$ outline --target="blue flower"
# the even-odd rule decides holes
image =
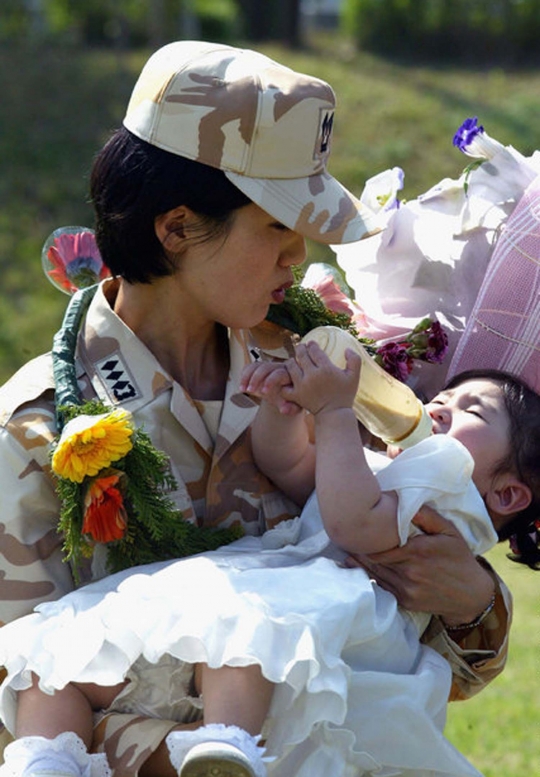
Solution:
[[[468,148],[478,135],[484,133],[484,127],[477,124],[477,117],[472,117],[465,120],[454,136],[453,141],[453,145],[466,154]]]

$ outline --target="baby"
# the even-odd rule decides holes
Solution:
[[[426,502],[453,521],[475,554],[483,554],[501,537],[530,534],[540,501],[540,397],[510,375],[489,371],[459,375],[427,406],[435,434],[410,449],[387,456],[364,449],[352,407],[360,372],[359,358],[349,350],[345,370],[335,367],[317,345],[298,346],[295,358],[283,364],[255,363],[244,372],[242,389],[263,398],[251,433],[257,465],[283,490],[302,502],[315,490],[301,516],[258,538],[247,537],[225,548],[191,558],[129,570],[79,590],[0,630],[0,659],[9,671],[1,689],[0,714],[17,738],[7,749],[0,777],[102,777],[108,773],[105,755],[88,754],[92,708],[163,715],[163,705],[153,710],[151,688],[164,679],[169,691],[167,716],[182,723],[198,720],[195,730],[170,732],[167,740],[172,768],[183,777],[344,777],[350,773],[471,776],[480,774],[442,735],[451,679],[448,662],[418,640],[431,615],[419,616],[398,608],[394,597],[377,586],[362,569],[343,569],[347,555],[378,552],[402,544],[415,528],[411,520]],[[492,610],[494,597],[474,622],[446,625],[451,632],[473,627]],[[306,433],[302,415],[312,415],[314,440]]]

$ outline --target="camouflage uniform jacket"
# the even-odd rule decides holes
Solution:
[[[260,534],[280,520],[298,515],[298,507],[284,497],[257,469],[252,459],[249,429],[258,405],[236,390],[241,369],[251,360],[249,332],[229,332],[231,366],[224,401],[216,403],[196,403],[164,371],[151,353],[113,312],[100,288],[92,302],[78,340],[77,365],[79,384],[85,398],[98,397],[109,405],[121,405],[133,413],[134,422],[149,434],[155,446],[168,454],[178,487],[171,495],[185,519],[209,525],[242,524],[247,534]],[[0,492],[2,496],[2,514],[0,526],[0,548],[2,575],[0,579],[0,622],[6,622],[30,611],[40,601],[59,598],[73,587],[70,569],[62,560],[61,540],[56,530],[59,508],[49,465],[49,445],[55,434],[54,389],[51,356],[47,354],[27,363],[0,391]],[[205,413],[211,412],[205,405],[217,406],[218,427],[215,442],[204,421]]]
[[[113,312],[104,294],[114,294],[114,282],[104,282],[90,306],[78,340],[77,365],[79,384],[85,398],[98,397],[106,403],[126,407],[150,436],[155,446],[168,454],[179,487],[172,496],[185,519],[211,525],[242,524],[246,533],[257,534],[298,513],[297,507],[283,496],[255,467],[251,453],[249,428],[258,406],[236,390],[241,369],[253,358],[251,347],[265,347],[264,328],[256,334],[236,330],[229,333],[230,371],[224,400],[218,408],[219,419],[215,440],[205,424],[205,403],[195,402],[166,374],[152,354]],[[49,445],[55,434],[54,385],[50,353],[27,363],[0,391],[0,490],[3,508],[0,526],[0,625],[29,612],[38,602],[56,599],[74,587],[69,565],[63,562],[60,537],[56,530],[59,508],[49,465]],[[451,640],[438,620],[433,619],[424,639],[450,661],[454,674],[456,699],[472,696],[502,670],[506,657],[510,606],[509,594],[501,583],[496,607],[487,620],[458,646]],[[116,775],[133,775],[175,723],[132,715],[110,714],[96,728],[96,747],[105,749]]]

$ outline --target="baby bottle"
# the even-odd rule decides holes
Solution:
[[[315,341],[328,356],[334,364],[342,369],[346,366],[345,352],[348,347],[361,356],[362,362],[359,384],[353,405],[353,409],[358,420],[373,434],[388,444],[395,444],[402,448],[410,447],[431,434],[432,421],[423,404],[409,387],[393,377],[379,366],[355,337],[348,332],[337,327],[329,326],[321,326],[310,331],[302,338],[301,343]]]

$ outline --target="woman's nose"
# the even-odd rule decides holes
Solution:
[[[297,233],[292,233],[291,238],[281,252],[279,260],[280,265],[287,267],[289,266],[302,264],[305,260],[307,255],[305,238]]]

